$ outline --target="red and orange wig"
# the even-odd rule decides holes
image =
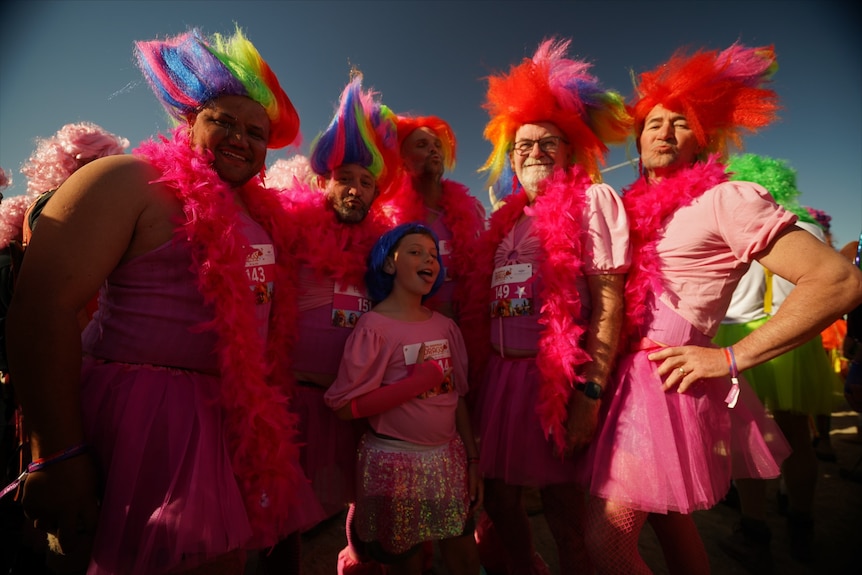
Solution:
[[[684,115],[704,152],[708,154],[719,153],[723,160],[728,154],[728,141],[737,148],[742,149],[742,131],[755,132],[775,120],[779,108],[777,93],[763,86],[778,69],[773,46],[750,48],[736,43],[723,51],[698,51],[690,56],[683,50],[677,51],[668,62],[651,71],[642,73],[636,89],[636,98],[629,108],[634,119],[636,136],[640,136],[647,116],[655,106],[660,105],[667,109]]]

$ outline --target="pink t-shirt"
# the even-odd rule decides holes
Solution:
[[[452,368],[451,376],[441,386],[388,411],[368,418],[369,424],[378,433],[422,445],[440,445],[448,443],[456,435],[455,418],[458,399],[468,392],[466,352],[460,331],[452,320],[436,312],[428,320],[417,322],[398,321],[373,311],[363,314],[347,341],[337,378],[323,398],[332,409],[339,409],[355,398],[384,385],[396,384],[410,373],[408,365],[413,363],[419,345],[425,343],[427,354],[432,354],[444,369]]]
[[[796,216],[777,205],[766,190],[760,186],[749,182],[731,181],[722,184],[706,192],[689,205],[679,209],[668,220],[663,237],[657,245],[664,282],[664,290],[660,297],[669,306],[709,337],[713,337],[727,310],[734,288],[753,260],[766,249],[781,231],[796,221]]]
[[[584,238],[582,275],[578,278],[576,287],[582,304],[582,319],[586,321],[591,314],[591,302],[585,275],[620,274],[627,272],[630,262],[628,219],[620,198],[612,188],[605,184],[594,184],[586,190],[587,209],[580,217],[581,229],[589,230]],[[495,346],[537,352],[540,334],[544,327],[538,323],[539,315],[543,302],[540,296],[543,284],[539,271],[545,256],[535,232],[532,217],[520,219],[499,245],[495,254],[495,268],[516,264],[532,264],[532,313],[528,315],[496,318],[492,320],[491,341]]]

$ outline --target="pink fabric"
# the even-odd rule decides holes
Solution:
[[[254,534],[229,452],[225,420],[219,401],[223,384],[219,375],[213,333],[190,327],[212,318],[213,312],[195,287],[196,275],[190,272],[189,243],[174,240],[115,269],[102,291],[99,312],[83,335],[84,348],[92,357],[86,359],[82,373],[81,400],[86,439],[92,445],[104,479],[104,496],[89,575],[123,572],[138,574],[162,572],[193,555],[203,560],[249,545]],[[291,532],[311,525],[321,517],[307,481],[296,484],[297,505],[283,526]],[[243,231],[250,245],[270,244],[268,234],[248,217],[243,217]],[[270,303],[261,297],[255,310],[258,332],[265,336]],[[303,476],[295,462],[285,461],[285,466],[296,467],[296,476]]]
[[[431,309],[436,309],[443,303],[449,304],[453,303],[455,290],[455,281],[452,280],[456,274],[453,269],[452,246],[453,235],[450,229],[445,225],[442,212],[427,211],[436,213],[438,217],[433,222],[429,224],[430,229],[437,235],[440,245],[440,252],[446,272],[446,279],[437,292],[430,298],[424,304]]]
[[[732,477],[776,477],[780,472],[780,463],[790,452],[776,424],[768,418],[750,387],[742,380],[740,387],[740,402],[731,410],[723,402],[730,385],[729,378],[702,380],[686,394],[662,391],[656,364],[647,359],[650,349],[629,352],[621,358],[603,401],[603,425],[587,451],[586,464],[579,469],[580,482],[588,486],[592,494],[642,511],[663,513],[674,511],[683,513],[710,508],[725,495]],[[646,338],[669,345],[712,345],[708,337],[697,331],[686,319],[659,303]]]
[[[330,290],[329,303],[324,306],[309,310],[300,312],[297,318],[298,337],[292,352],[292,367],[295,371],[317,373],[330,375],[334,378],[337,373],[346,341],[354,329],[332,325],[332,291]]]
[[[710,337],[714,336],[729,304],[736,284],[748,268],[748,263],[763,251],[780,232],[797,219],[795,215],[779,207],[764,188],[752,183],[735,181],[726,182],[707,191],[689,205],[681,208],[670,217],[657,247],[661,260],[665,292],[661,294],[662,300],[688,320],[699,330]]]
[[[583,215],[582,225],[588,232],[585,240],[584,251],[592,257],[584,259],[584,274],[595,275],[625,273],[631,262],[629,246],[629,225],[628,218],[618,195],[613,188],[605,184],[594,184],[586,190],[587,210]]]
[[[583,275],[594,275],[624,273],[630,264],[628,241],[628,220],[619,197],[611,187],[597,183],[586,190],[585,196],[589,209],[582,214],[581,225],[588,230],[584,237],[584,253],[591,257],[584,256]],[[537,273],[544,258],[543,252],[533,224],[533,217],[519,220],[498,246],[494,258],[495,267],[516,264],[533,264],[534,275],[533,294],[534,315],[492,319],[491,342],[498,347],[537,352],[541,333],[544,327],[538,323],[539,313],[544,303],[540,296],[543,284],[541,278]],[[582,319],[587,321],[591,311],[590,295],[585,277],[579,275],[576,285],[582,304]],[[529,213],[530,209],[526,208],[524,213]]]
[[[378,433],[422,445],[443,445],[456,436],[455,411],[459,397],[467,393],[466,352],[460,331],[452,320],[435,312],[430,319],[418,322],[397,321],[372,311],[363,315],[347,342],[337,379],[325,394],[325,400],[330,407],[337,409],[345,405],[353,398],[380,387],[403,379],[409,375],[404,353],[405,346],[443,340],[448,342],[451,355],[452,388],[436,390],[429,397],[413,399],[389,411],[368,418],[369,425]]]
[[[296,385],[291,401],[290,408],[299,418],[297,440],[300,444],[300,464],[310,481],[315,495],[328,517],[340,512],[351,502],[355,500],[355,472],[357,444],[365,422],[347,421],[339,419],[323,400],[325,389],[311,385]]]
[[[473,417],[480,448],[480,469],[485,477],[501,479],[509,484],[542,487],[554,484],[575,481],[577,459],[562,460],[553,454],[553,443],[546,438],[536,407],[539,392],[541,376],[534,358],[516,359],[504,359],[495,355],[490,358],[485,381],[480,388]]]
[[[176,239],[115,269],[100,292],[98,310],[82,335],[84,353],[114,361],[170,366],[215,374],[218,369],[218,358],[215,350],[217,335],[211,331],[189,331],[189,326],[198,325],[212,318],[212,310],[204,305],[201,295],[194,282],[195,276],[190,270],[192,263],[187,246]],[[160,334],[155,339],[152,334]]]

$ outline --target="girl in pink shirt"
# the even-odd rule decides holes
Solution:
[[[324,395],[327,403],[343,419],[368,418],[369,428],[359,443],[357,470],[357,498],[349,538],[358,551],[379,562],[396,565],[400,572],[421,572],[422,555],[416,552],[425,541],[439,540],[442,554],[450,573],[477,574],[480,570],[478,554],[473,538],[472,513],[481,502],[482,489],[478,470],[478,455],[464,398],[468,390],[465,346],[459,330],[452,320],[423,306],[423,301],[438,289],[444,278],[436,234],[420,223],[403,224],[384,234],[373,247],[365,280],[372,300],[381,302],[361,317],[347,341],[337,379]]]

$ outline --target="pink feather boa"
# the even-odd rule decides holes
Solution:
[[[288,235],[291,246],[291,257],[295,266],[294,274],[301,268],[310,268],[318,279],[331,281],[364,289],[364,276],[367,266],[367,257],[377,239],[392,226],[375,203],[363,221],[356,223],[343,223],[338,219],[325,194],[302,183],[297,183],[295,187],[285,190],[280,197],[292,223],[281,232]],[[296,316],[296,300],[291,313]]]
[[[623,202],[630,221],[630,242],[632,249],[632,264],[627,278],[625,290],[626,318],[624,329],[624,341],[642,337],[642,328],[650,323],[652,306],[650,299],[664,292],[661,270],[661,261],[657,251],[657,244],[662,237],[669,217],[680,208],[689,205],[708,190],[728,180],[724,165],[718,162],[718,156],[711,156],[706,163],[699,163],[656,182],[648,182],[644,176],[624,190]]]
[[[464,281],[459,281],[473,268],[475,260],[473,250],[477,238],[484,229],[484,210],[478,200],[470,194],[469,189],[460,183],[444,179],[442,181],[443,191],[440,202],[443,225],[452,233],[450,264],[452,270],[447,270],[455,282],[454,297],[454,304],[456,311],[463,309],[468,297],[467,289]],[[415,221],[425,222],[427,218],[426,208],[420,193],[414,190],[411,179],[407,174],[402,173],[400,180],[396,182],[394,193],[384,208],[396,224]]]
[[[488,294],[496,249],[504,237],[509,233],[524,212],[534,218],[534,228],[543,248],[545,256],[540,266],[540,273],[544,283],[539,323],[544,326],[536,359],[542,378],[536,410],[546,434],[561,448],[565,442],[565,426],[568,415],[567,408],[574,382],[584,379],[579,368],[592,359],[580,346],[586,326],[578,322],[581,315],[581,303],[575,282],[581,274],[583,258],[583,237],[587,230],[580,229],[581,216],[587,205],[585,193],[592,183],[586,172],[577,166],[567,171],[557,170],[531,208],[523,191],[507,198],[505,204],[492,215],[489,230],[481,236],[475,251],[468,283],[469,296],[468,304],[462,317],[462,327],[470,355],[472,383],[479,382],[490,352],[490,326]]]
[[[295,301],[289,267],[284,262],[290,248],[281,231],[285,224],[283,208],[275,194],[252,181],[238,191],[252,218],[264,228],[273,240],[278,256],[275,278],[275,291],[269,325],[269,341],[261,342],[255,318],[255,299],[248,287],[245,265],[250,250],[241,233],[240,209],[234,199],[234,193],[210,167],[211,157],[192,150],[185,129],[181,127],[174,132],[173,140],[149,141],[142,144],[134,153],[145,158],[164,174],[156,181],[172,189],[182,204],[187,219],[176,231],[189,241],[198,279],[198,287],[206,303],[213,306],[215,318],[196,329],[211,329],[218,334],[218,356],[222,380],[221,395],[229,452],[257,542],[270,545],[287,534],[285,527],[299,482],[305,480],[298,468],[298,447],[295,442],[295,418],[288,410],[284,389],[288,372],[285,350],[289,349],[292,335],[286,328],[289,319],[287,303]]]

